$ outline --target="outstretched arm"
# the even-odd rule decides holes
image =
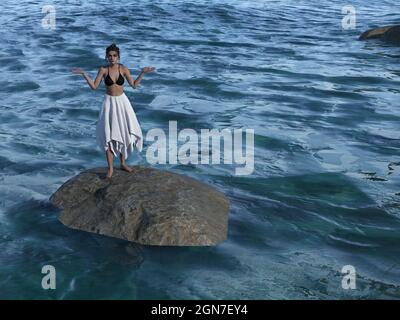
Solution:
[[[138,77],[134,81],[133,79],[128,68],[126,66],[124,69],[124,74],[130,86],[134,88],[135,89],[139,86],[140,82],[142,79],[144,74],[150,72],[154,71],[156,69],[153,67],[144,67]]]
[[[89,85],[91,89],[96,90],[100,83],[102,79],[104,73],[104,69],[101,67],[99,70],[95,80],[93,81],[90,77],[90,76],[86,74],[87,73],[82,70],[84,69],[78,68],[73,68],[72,71],[74,73],[83,75],[83,76]]]

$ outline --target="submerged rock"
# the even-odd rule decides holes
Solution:
[[[65,182],[50,198],[51,203],[62,210],[58,219],[67,227],[123,239],[146,245],[214,245],[227,239],[229,202],[224,194],[209,186],[190,177],[166,171],[140,166],[132,166],[133,171],[129,173],[125,171],[115,169],[111,180],[105,180],[106,168],[96,168],[85,171]]]
[[[380,39],[387,42],[393,43],[400,44],[400,25],[396,25],[392,26],[387,26],[371,29],[362,33],[358,40],[379,39]]]

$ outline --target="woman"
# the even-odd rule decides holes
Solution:
[[[91,89],[96,90],[103,78],[106,86],[106,91],[96,130],[97,142],[101,149],[105,149],[108,166],[107,178],[110,179],[113,173],[113,154],[117,157],[120,153],[120,168],[128,172],[133,170],[126,165],[125,161],[133,150],[133,144],[141,153],[143,145],[143,139],[142,132],[134,111],[128,99],[123,90],[124,76],[130,86],[136,89],[139,85],[144,74],[155,70],[155,67],[143,67],[138,77],[134,81],[128,68],[119,63],[120,57],[120,50],[114,43],[106,48],[106,57],[110,65],[100,68],[94,81],[80,68],[73,68],[72,72],[76,74],[81,74],[85,78]]]

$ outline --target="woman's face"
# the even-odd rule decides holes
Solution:
[[[115,63],[117,62],[119,57],[118,58],[118,53],[115,51],[109,51],[108,55],[107,56],[109,62],[111,63]]]

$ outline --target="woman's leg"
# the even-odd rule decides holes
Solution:
[[[124,170],[128,172],[131,172],[132,170],[132,168],[128,167],[126,164],[124,157],[122,153],[120,153],[120,167],[123,171]]]
[[[106,152],[106,157],[108,165],[108,167],[107,178],[111,178],[111,177],[113,173],[113,154],[111,150],[111,146],[109,144],[109,147]]]

